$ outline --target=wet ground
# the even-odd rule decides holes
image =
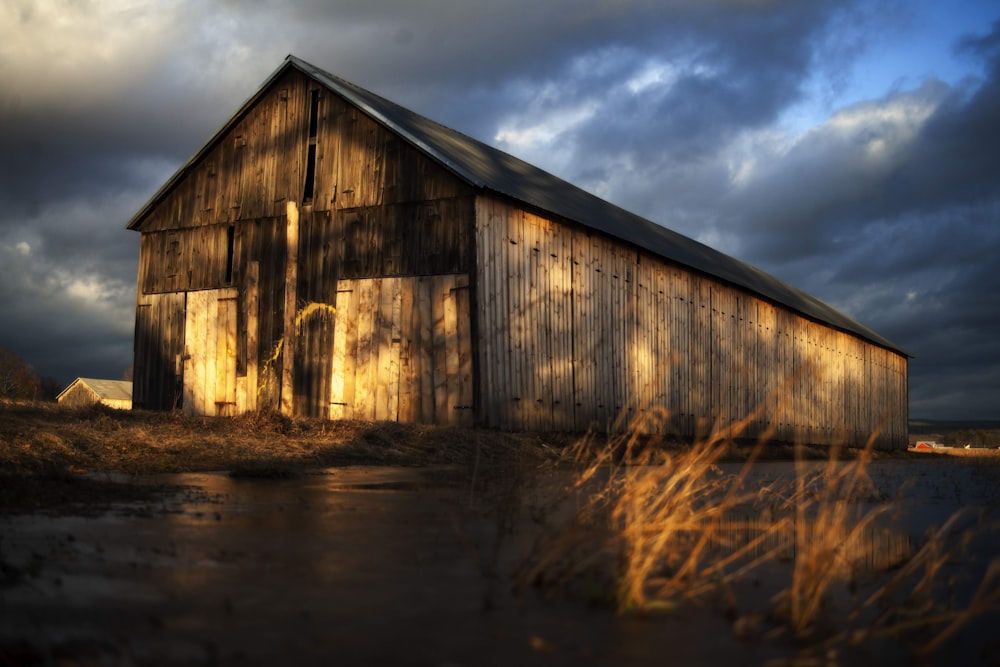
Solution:
[[[732,619],[710,604],[650,617],[616,615],[610,607],[558,596],[546,600],[530,591],[514,594],[509,573],[515,548],[497,512],[504,495],[472,483],[470,473],[453,469],[358,468],[328,470],[290,479],[241,479],[222,474],[188,474],[127,481],[179,486],[154,500],[116,503],[105,511],[0,516],[0,664],[172,665],[381,664],[418,665],[561,665],[760,664],[794,657],[800,648],[787,641],[746,641],[737,636]],[[928,523],[942,521],[959,507],[985,507],[984,525],[997,519],[998,476],[995,466],[985,471],[974,465],[950,465],[944,475],[939,461],[889,461],[873,464],[872,477],[887,494],[904,493],[899,528],[919,541]],[[1000,664],[996,615],[968,624],[963,634],[930,660],[930,664]],[[831,663],[911,664],[907,652],[885,643],[831,658]],[[995,534],[975,542],[966,556],[940,576],[978,572],[1000,552]],[[761,480],[788,474],[792,463],[761,464]]]

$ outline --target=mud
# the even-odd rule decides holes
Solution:
[[[238,479],[222,473],[104,479],[155,486],[163,493],[116,501],[96,512],[26,513],[0,517],[0,664],[191,665],[357,664],[442,665],[563,665],[758,664],[794,658],[804,648],[789,640],[748,640],[734,616],[709,603],[648,617],[616,614],[608,605],[569,597],[542,598],[531,591],[514,591],[510,574],[518,552],[516,523],[498,519],[512,487],[500,480],[486,485],[461,469],[356,468],[327,470],[290,479]],[[957,508],[976,506],[985,510],[973,520],[984,525],[997,521],[997,473],[968,465],[890,461],[872,465],[872,477],[886,495],[904,493],[899,529],[919,541],[928,525],[950,516]],[[996,615],[971,622],[929,664],[997,664]],[[829,664],[911,664],[907,651],[886,642],[824,657]],[[950,565],[965,587],[1000,552],[995,534],[971,543],[966,560]],[[790,473],[792,463],[762,464],[758,482]]]

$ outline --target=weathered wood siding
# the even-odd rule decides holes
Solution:
[[[864,444],[873,434],[881,447],[906,447],[906,357],[804,318],[743,291],[576,227],[552,221],[495,198],[483,197],[477,201],[476,247],[479,270],[476,292],[482,423],[494,427],[531,430],[641,427],[648,416],[666,417],[669,430],[691,437],[749,418],[742,436],[819,444]]]
[[[100,396],[84,384],[79,383],[71,387],[64,393],[58,397],[58,403],[63,406],[74,408],[91,406],[100,402]]]
[[[229,234],[235,234],[235,229],[228,224],[222,224],[147,233],[142,235],[140,243],[140,256],[147,260],[141,263],[139,282],[141,291],[147,294],[218,288],[230,284],[234,258],[230,257]]]
[[[143,294],[140,288],[138,295],[134,341],[133,387],[133,407],[148,409],[172,409],[180,405],[181,393],[181,376],[184,336],[185,296],[183,292],[159,294]]]
[[[236,388],[236,327],[237,289],[219,289],[188,292],[185,313],[185,340],[183,360],[183,408],[186,413],[195,415],[230,416],[235,415],[237,403]]]
[[[140,230],[145,233],[206,225],[217,225],[285,216],[288,201],[310,206],[313,211],[361,209],[399,203],[427,202],[469,196],[470,190],[421,153],[338,96],[319,86],[295,70],[281,77],[235,124],[141,221]],[[304,200],[310,142],[315,144],[312,197]],[[315,136],[311,136],[311,102],[313,91],[317,94]]]
[[[472,426],[473,422],[472,340],[469,301],[469,281],[467,275],[452,275],[420,277],[344,280],[338,284],[332,382],[330,401],[332,417],[370,419]]]
[[[185,395],[184,405],[198,413],[215,414],[215,402],[236,404],[222,413],[272,406],[299,415],[329,415],[339,281],[432,276],[469,283],[474,206],[474,193],[451,174],[337,96],[294,71],[282,77],[217,140],[137,226],[142,231],[136,345],[137,393],[148,407],[167,408],[178,405],[184,384],[174,361],[183,357],[185,306],[197,303],[183,298],[201,291],[235,290],[236,299],[233,339],[235,389],[227,386],[225,396],[202,398]],[[468,421],[471,410],[458,410],[455,419]],[[426,339],[429,355],[437,354],[433,339]],[[190,365],[178,367],[184,376],[196,371]],[[174,328],[166,327],[158,318],[169,317]],[[289,221],[293,211],[296,220],[292,237]],[[434,317],[430,310],[413,317]]]

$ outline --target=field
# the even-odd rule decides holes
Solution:
[[[996,664],[1000,593],[1000,458],[991,450],[951,450],[926,454],[820,450],[769,443],[741,443],[730,428],[687,445],[623,436],[515,434],[377,423],[294,420],[267,413],[220,421],[167,414],[4,404],[0,417],[0,664],[328,664],[636,664],[727,662],[737,664]]]

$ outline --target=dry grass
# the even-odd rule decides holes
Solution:
[[[609,596],[620,611],[672,607],[678,600],[693,598],[737,578],[774,554],[767,532],[739,541],[736,536],[746,535],[746,508],[756,506],[760,492],[744,488],[745,477],[763,450],[763,445],[743,454],[742,472],[734,479],[722,475],[716,464],[732,457],[741,423],[729,429],[717,430],[691,447],[665,448],[634,430],[608,438],[589,433],[565,453],[574,471],[569,487],[555,493],[537,512],[543,528],[519,571],[519,583],[548,589],[572,583],[580,578],[593,582],[602,580],[612,589]],[[573,508],[567,521],[564,511],[567,505]],[[785,523],[767,524],[776,530]]]
[[[826,462],[815,462],[802,447],[791,479],[765,486],[746,483],[763,446],[750,453],[740,473],[723,476],[717,465],[731,452],[744,424],[715,431],[689,448],[674,451],[653,447],[634,432],[608,440],[589,434],[568,451],[574,464],[570,482],[535,511],[540,528],[518,571],[521,586],[533,585],[544,592],[581,591],[591,600],[607,599],[622,613],[676,609],[690,600],[720,600],[739,635],[753,616],[758,636],[785,637],[822,650],[885,638],[915,640],[914,653],[925,654],[936,650],[974,616],[1000,609],[1000,557],[989,564],[976,594],[967,600],[956,600],[940,575],[981,528],[963,529],[960,515],[930,532],[918,548],[886,527],[892,525],[893,499],[882,496],[868,475],[874,436],[866,449],[845,458],[839,450],[829,450]]]
[[[332,421],[317,419],[294,419],[272,412],[256,412],[233,418],[188,417],[176,412],[118,411],[98,406],[84,409],[65,409],[53,404],[20,404],[0,403],[0,473],[35,474],[57,469],[73,472],[96,471],[135,474],[224,470],[266,475],[268,470],[289,473],[306,468],[360,464],[385,465],[473,464],[477,454],[482,461],[551,456],[560,444],[557,436],[519,435],[444,427],[405,425],[388,422]]]
[[[496,469],[525,465],[531,467],[556,455],[565,436],[530,434],[507,434],[466,429],[373,422],[290,418],[274,412],[253,412],[234,418],[187,417],[177,412],[121,411],[99,406],[83,409],[66,409],[50,403],[0,403],[0,512],[91,512],[110,503],[142,499],[158,492],[152,485],[117,484],[83,473],[119,473],[133,475],[227,470],[234,478],[294,478],[311,469],[352,465],[426,466],[441,465],[464,467],[483,480]]]

